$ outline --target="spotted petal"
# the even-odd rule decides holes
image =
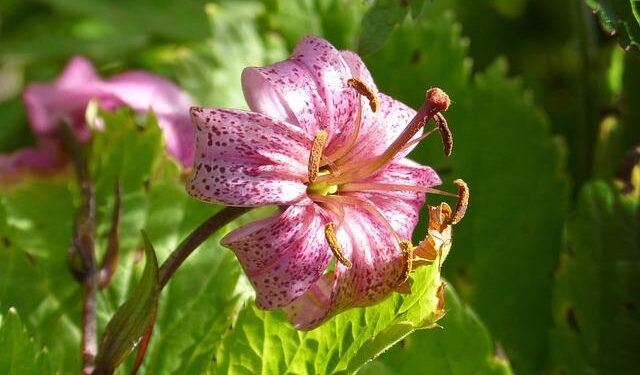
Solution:
[[[304,183],[308,178],[308,161],[312,140],[297,127],[261,114],[236,110],[193,108],[191,112],[192,118],[196,125],[196,152],[195,167],[187,184],[187,191],[195,197],[208,202],[239,206],[256,206],[274,204],[287,204],[297,201],[306,195],[306,187]]]
[[[304,204],[292,205],[279,215],[249,224],[230,233],[222,240],[222,244],[232,249],[235,253],[256,291],[256,303],[260,308],[271,309],[284,306],[307,291],[322,275],[332,255],[325,241],[323,227],[325,220],[319,208],[308,199]]]
[[[352,196],[367,200],[377,208],[389,222],[398,235],[405,239],[410,239],[417,223],[420,210],[424,206],[425,194],[420,192],[381,190],[365,190],[357,192],[345,193]],[[378,172],[362,181],[364,183],[394,184],[409,185],[423,187],[433,187],[441,184],[441,180],[435,171],[430,167],[421,165],[406,158],[402,158],[393,161]]]
[[[313,329],[334,315],[349,308],[375,304],[390,295],[397,286],[405,266],[399,245],[389,227],[377,217],[364,209],[352,206],[346,206],[344,222],[336,234],[344,254],[351,262],[352,266],[348,268],[337,261],[334,275],[330,274],[321,279],[304,295],[294,301],[283,309],[293,324],[300,329]],[[321,303],[329,298],[330,303],[326,304]],[[331,294],[327,294],[329,283]]]

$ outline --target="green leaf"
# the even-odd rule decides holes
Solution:
[[[363,2],[357,1],[329,0],[300,0],[296,1],[280,0],[266,0],[267,8],[267,19],[269,29],[263,31],[275,30],[283,36],[287,43],[288,50],[292,50],[305,35],[321,35],[338,48],[344,48],[355,49],[355,45],[359,33],[362,16],[367,8]]]
[[[2,121],[3,126],[0,127],[0,152],[8,152],[16,150],[28,144],[33,144],[33,138],[28,128],[25,123],[25,116],[22,104],[19,98],[14,98],[6,101],[0,101],[0,121]]]
[[[211,32],[211,40],[199,49],[183,50],[181,56],[181,73],[179,77],[183,87],[193,95],[199,105],[242,108],[246,106],[242,92],[240,77],[242,70],[248,66],[258,66],[267,64],[285,57],[285,52],[282,40],[273,34],[264,36],[259,33],[256,24],[256,18],[264,14],[264,5],[253,2],[242,3],[235,2],[229,3],[207,5],[206,12],[209,19]]]
[[[154,249],[145,232],[143,230],[142,235],[144,242],[146,263],[144,272],[138,284],[133,290],[126,301],[116,312],[106,327],[100,342],[95,369],[101,373],[112,373],[128,356],[139,342],[148,326],[154,322],[157,308],[159,290],[158,271],[158,265]]]
[[[338,315],[312,331],[304,332],[293,329],[281,312],[258,311],[253,301],[248,302],[241,312],[236,323],[226,334],[211,363],[210,372],[217,374],[340,374],[353,373],[366,363],[414,330],[432,327],[441,314],[437,309],[438,301],[436,292],[441,283],[437,266],[419,268],[414,275],[412,294],[405,296],[397,294],[372,307],[353,309]]]
[[[611,35],[617,35],[620,45],[627,51],[633,51],[640,54],[640,3],[636,0],[585,0],[586,4],[597,14],[601,24],[605,30]]]
[[[389,36],[395,26],[404,20],[409,10],[409,5],[397,0],[375,0],[373,4],[363,16],[361,28],[361,34],[358,47],[358,51],[362,54],[368,54],[373,52],[380,48]]]
[[[582,190],[575,211],[567,225],[567,235],[556,277],[553,314],[555,326],[550,336],[551,354],[551,374],[579,374],[590,373],[613,374],[633,374],[640,366],[640,362],[635,345],[640,334],[640,197],[622,194],[619,188],[601,181],[588,183]]]
[[[51,373],[48,364],[49,360],[47,352],[37,347],[34,341],[28,334],[17,312],[14,308],[10,308],[5,316],[0,315],[0,351],[0,373],[7,375],[38,374],[42,374]]]
[[[359,374],[411,375],[420,372],[442,375],[493,374],[512,374],[509,364],[497,356],[495,346],[486,328],[473,311],[459,299],[453,288],[447,286],[445,290],[447,314],[437,323],[443,328],[437,329],[416,331],[376,359],[365,366]]]
[[[517,82],[506,79],[506,64],[500,60],[485,72],[469,80],[469,65],[465,59],[465,42],[460,37],[460,29],[449,13],[435,14],[430,9],[430,19],[419,22],[409,22],[395,31],[384,47],[366,60],[380,89],[416,108],[423,102],[425,89],[434,86],[440,87],[450,94],[452,106],[445,114],[454,137],[453,155],[448,159],[443,158],[440,137],[432,137],[421,144],[410,156],[421,162],[447,171],[441,175],[446,182],[461,177],[468,183],[471,193],[469,209],[464,220],[454,228],[454,243],[443,273],[453,283],[463,300],[470,304],[486,324],[494,338],[500,342],[513,366],[522,374],[540,373],[548,350],[548,328],[550,324],[552,273],[560,250],[561,228],[567,203],[567,180],[561,169],[563,164],[562,149],[549,135],[547,122]],[[445,190],[456,189],[447,183]],[[429,197],[434,202],[440,197]]]

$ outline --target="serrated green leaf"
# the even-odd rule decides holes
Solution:
[[[0,373],[7,375],[40,374],[44,374],[51,373],[48,365],[49,359],[46,352],[36,346],[34,341],[28,334],[17,312],[14,308],[10,308],[4,316],[0,315],[0,351]]]
[[[52,357],[57,359],[52,364],[52,372],[78,372],[80,368],[79,330],[77,321],[81,315],[81,289],[69,273],[67,265],[67,253],[70,242],[73,213],[72,195],[65,183],[36,181],[24,185],[12,191],[0,193],[0,202],[6,215],[4,224],[0,224],[2,240],[0,255],[0,305],[4,309],[14,305],[21,312],[30,331],[38,334],[37,340],[47,347]]]
[[[441,375],[494,374],[512,374],[509,364],[497,356],[495,345],[484,325],[470,308],[462,302],[451,287],[445,289],[447,314],[437,324],[443,328],[416,331],[376,359],[365,366],[358,374],[363,375],[383,374],[388,375],[411,375],[422,372]]]
[[[586,4],[596,13],[604,29],[612,35],[617,35],[620,45],[627,51],[632,51],[637,54],[640,53],[640,3],[636,0],[585,0]]]
[[[452,251],[444,266],[445,275],[454,285],[462,298],[470,304],[486,324],[495,339],[500,342],[513,366],[522,374],[540,373],[547,354],[552,282],[551,274],[560,250],[561,227],[567,202],[567,181],[561,170],[563,160],[561,150],[549,135],[546,122],[517,82],[506,79],[506,64],[500,61],[473,80],[469,80],[469,67],[465,60],[465,43],[459,38],[459,28],[450,15],[430,13],[434,18],[417,23],[407,23],[395,32],[383,48],[367,60],[380,89],[417,108],[423,102],[425,89],[438,85],[450,94],[453,103],[446,115],[454,137],[453,155],[448,159],[443,158],[440,137],[432,137],[421,144],[410,156],[423,163],[447,170],[442,176],[445,181],[463,177],[470,187],[471,199],[466,217],[455,229]]]
[[[550,336],[551,354],[550,372],[554,374],[581,374],[590,373],[613,374],[632,374],[640,367],[640,362],[635,345],[640,334],[640,233],[640,204],[638,197],[626,196],[616,187],[601,181],[588,183],[582,190],[575,211],[567,225],[567,236],[556,278],[553,313],[555,326]]]
[[[122,363],[138,344],[149,324],[153,324],[156,315],[159,290],[158,271],[158,264],[153,246],[143,230],[142,235],[144,243],[146,263],[142,277],[125,302],[115,313],[105,328],[99,345],[95,368],[100,373],[110,374]]]
[[[387,39],[395,26],[403,21],[406,17],[409,10],[409,6],[401,1],[395,0],[376,0],[363,16],[361,28],[361,33],[358,46],[359,53],[366,55],[379,49]]]
[[[248,302],[243,309],[234,327],[225,334],[222,344],[217,350],[208,372],[216,374],[348,374],[356,372],[360,367],[401,339],[415,330],[432,327],[441,314],[437,309],[438,300],[436,294],[440,281],[437,265],[418,269],[414,275],[412,294],[406,296],[394,295],[378,305],[366,308],[353,309],[338,315],[312,331],[304,332],[293,329],[281,312],[258,311],[253,301]]]

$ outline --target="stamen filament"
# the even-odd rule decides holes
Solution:
[[[362,98],[358,97],[359,104],[357,108],[357,113],[355,129],[351,133],[347,142],[335,151],[330,155],[326,156],[327,164],[329,164],[329,162],[334,163],[348,154],[353,148],[356,143],[358,137],[360,132],[362,120],[362,106],[361,99]]]
[[[344,221],[345,212],[343,204],[340,203],[330,197],[316,194],[310,194],[309,197],[311,199],[315,202],[320,204],[324,206],[329,210],[334,213],[338,216],[338,221],[337,226],[339,229]]]
[[[324,145],[327,139],[328,135],[326,131],[321,130],[316,133],[313,142],[311,152],[309,158],[308,170],[309,174],[309,183],[313,183],[317,178],[320,167],[320,163],[322,156]]]
[[[408,191],[429,193],[453,197],[458,197],[458,195],[434,188],[410,185],[378,183],[347,183],[339,187],[339,192],[350,192],[370,190],[397,191]]]
[[[401,151],[403,151],[409,148],[425,139],[439,129],[437,127],[428,131],[418,138],[412,140],[406,144],[402,147]]]
[[[325,237],[330,248],[337,260],[348,268],[350,268],[352,265],[351,261],[345,257],[343,252],[337,240],[334,230],[332,221],[325,225]]]
[[[364,209],[380,221],[387,226],[388,230],[393,234],[397,242],[401,242],[401,238],[395,230],[381,212],[372,204],[362,199],[354,197],[341,195],[332,195],[331,198],[336,200],[344,204],[348,204],[354,206]]]

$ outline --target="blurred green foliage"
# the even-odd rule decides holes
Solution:
[[[446,374],[637,373],[640,367],[632,350],[640,322],[638,293],[639,257],[637,197],[630,197],[611,184],[627,151],[640,142],[640,58],[635,52],[639,27],[637,1],[464,0],[299,0],[187,1],[153,0],[3,0],[0,7],[0,151],[10,151],[32,142],[19,94],[28,82],[54,78],[71,54],[89,55],[104,75],[136,68],[153,71],[178,81],[200,105],[246,108],[238,79],[244,66],[267,64],[284,58],[304,34],[322,35],[338,47],[360,51],[381,90],[415,107],[422,102],[425,88],[438,85],[454,99],[447,116],[455,141],[453,157],[444,159],[438,139],[429,139],[410,156],[438,169],[446,182],[462,176],[472,189],[469,215],[454,230],[454,247],[442,271],[451,283],[442,330],[423,330],[404,338],[410,331],[433,323],[432,309],[417,301],[409,319],[382,314],[419,295],[391,298],[377,308],[350,311],[310,334],[291,330],[280,315],[255,310],[236,259],[217,245],[217,234],[182,267],[160,297],[156,328],[142,373],[295,373],[352,372],[398,340],[404,340],[361,370],[367,374],[442,373]],[[0,194],[0,356],[0,373],[7,362],[15,373],[50,372],[62,373],[79,371],[80,289],[67,271],[66,255],[78,192],[69,176],[52,181],[37,180]],[[91,170],[96,182],[99,250],[104,251],[113,203],[113,183],[118,177],[123,185],[122,256],[113,284],[99,295],[100,331],[129,294],[142,272],[140,230],[145,228],[161,260],[194,227],[218,208],[191,200],[183,191],[177,166],[164,157],[160,133],[152,122],[142,130],[125,110],[109,119],[110,129],[93,137]],[[414,280],[432,295],[436,275],[423,270]],[[610,34],[613,29],[628,52],[624,52]],[[416,237],[425,232],[421,222]]]

